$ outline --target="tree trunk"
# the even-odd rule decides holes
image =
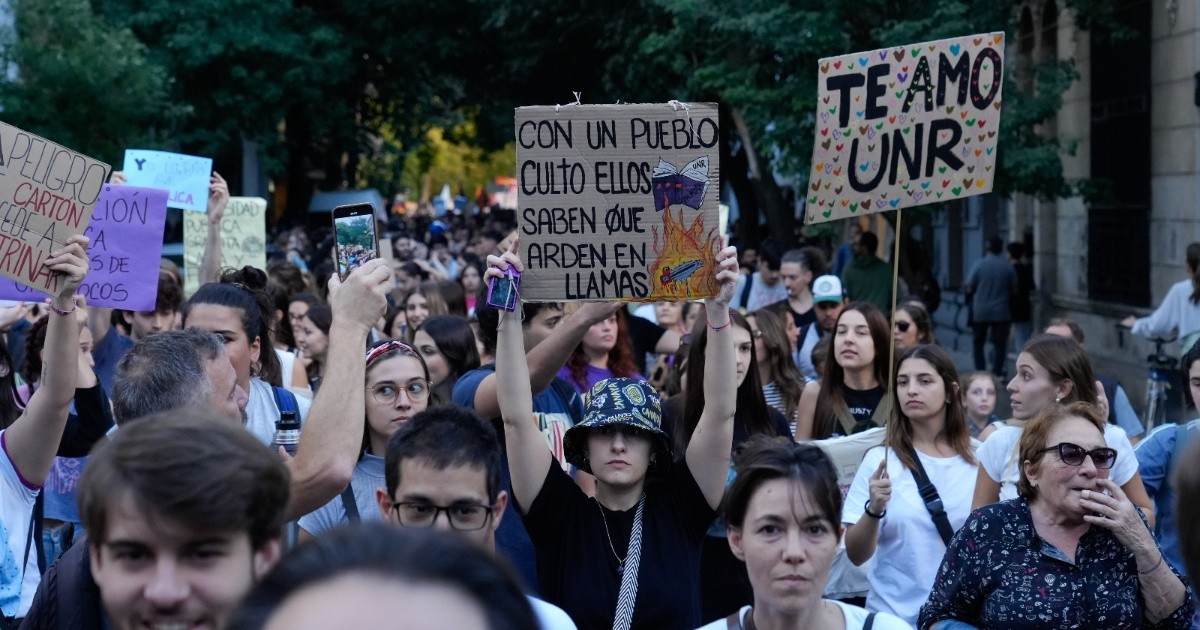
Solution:
[[[794,214],[786,202],[783,192],[775,180],[770,164],[760,156],[754,144],[750,131],[743,115],[737,108],[730,108],[730,117],[734,124],[734,128],[743,146],[747,162],[749,178],[758,205],[766,216],[768,233],[782,239],[791,246],[794,240]]]

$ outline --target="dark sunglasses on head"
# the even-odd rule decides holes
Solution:
[[[1106,447],[1097,448],[1089,451],[1078,445],[1071,443],[1064,442],[1057,445],[1041,449],[1039,453],[1051,451],[1057,451],[1062,461],[1071,466],[1082,466],[1085,456],[1090,457],[1097,469],[1111,469],[1117,457],[1117,450]]]
[[[905,333],[908,331],[912,324],[912,322],[902,321],[895,322],[895,326],[900,332]]]

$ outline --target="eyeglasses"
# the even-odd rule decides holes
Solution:
[[[377,402],[384,405],[393,405],[397,400],[401,391],[405,392],[410,400],[417,403],[427,398],[429,394],[429,387],[426,381],[411,381],[402,388],[391,382],[379,383],[369,389]]]
[[[495,506],[476,504],[467,504],[448,506],[439,506],[424,502],[408,501],[393,504],[393,508],[401,525],[406,527],[425,528],[433,526],[440,514],[445,513],[452,529],[462,531],[474,531],[484,528]]]
[[[902,321],[895,322],[895,327],[902,333],[907,333],[913,322]]]
[[[1094,465],[1100,469],[1111,469],[1117,457],[1117,451],[1111,448],[1103,447],[1087,451],[1083,447],[1070,443],[1064,442],[1057,445],[1042,449],[1037,453],[1042,453],[1050,451],[1057,451],[1062,461],[1067,465],[1076,466],[1082,465],[1085,457],[1090,457]]]

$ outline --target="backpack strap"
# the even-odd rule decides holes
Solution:
[[[876,612],[870,612],[866,618],[862,627],[862,630],[872,630],[876,615]]]
[[[296,414],[299,418],[299,412],[298,403],[295,395],[289,390],[283,387],[273,386],[272,388],[275,402],[281,414],[289,411]]]
[[[346,489],[341,493],[340,498],[348,519],[349,523],[358,523],[361,519],[353,491],[352,483],[347,485]]]
[[[916,467],[911,471],[917,483],[919,493],[927,509],[944,544],[948,547],[953,536],[954,531],[950,524],[941,499],[936,488],[931,481],[923,467],[918,454],[914,452],[913,454]]]
[[[746,279],[740,299],[740,306],[749,311],[748,301],[754,280],[754,273],[747,274]]]

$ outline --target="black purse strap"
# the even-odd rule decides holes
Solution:
[[[954,532],[950,524],[941,499],[936,488],[930,480],[920,460],[919,456],[914,449],[913,456],[915,467],[912,472],[918,486],[919,493],[927,509],[930,514],[940,536],[946,546],[950,544]]]

